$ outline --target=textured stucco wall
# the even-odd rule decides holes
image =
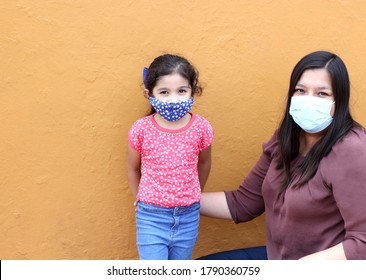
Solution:
[[[352,110],[357,120],[366,125],[365,103],[366,25],[366,3],[362,1],[306,1],[228,0],[176,1],[165,0],[147,1],[17,0],[0,2],[0,259],[136,259],[134,211],[125,173],[125,151],[127,143],[127,131],[132,123],[147,112],[148,104],[142,95],[141,82],[142,68],[148,65],[154,57],[164,52],[179,53],[190,59],[200,71],[205,93],[195,101],[194,110],[210,120],[215,129],[212,172],[206,187],[206,192],[237,188],[260,154],[262,142],[266,141],[278,124],[292,68],[303,55],[318,49],[330,50],[339,54],[347,64],[352,82]],[[247,224],[236,225],[231,222],[202,218],[199,239],[193,257],[221,250],[263,244],[265,240],[264,216]]]

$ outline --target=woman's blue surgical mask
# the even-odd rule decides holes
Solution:
[[[309,133],[315,133],[319,132],[323,130],[329,126],[333,120],[332,116],[330,114],[334,101],[318,97],[310,96],[292,96],[291,101],[290,108],[289,112],[295,122],[305,131]]]
[[[187,114],[192,108],[193,103],[194,101],[193,97],[191,97],[187,100],[173,103],[174,102],[164,102],[152,97],[149,98],[150,103],[159,115],[160,115],[165,119],[169,121],[174,122],[179,120]]]

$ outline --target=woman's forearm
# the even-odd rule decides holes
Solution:
[[[340,243],[338,244],[322,251],[317,252],[303,257],[302,260],[346,260],[346,258],[342,243]]]
[[[201,215],[202,215],[214,218],[227,219],[232,219],[231,214],[229,210],[225,194],[224,192],[204,192],[202,193],[201,204],[201,209],[200,211]]]

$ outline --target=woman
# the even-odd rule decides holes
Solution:
[[[259,160],[240,186],[238,190],[222,192],[203,193],[201,204],[201,214],[209,217],[231,219],[236,223],[249,221],[266,212],[266,247],[250,249],[259,255],[253,257],[250,250],[242,249],[207,256],[200,259],[238,259],[243,258],[266,259],[279,259],[366,259],[366,134],[364,128],[353,120],[349,110],[350,84],[347,70],[342,60],[337,55],[324,51],[317,51],[302,58],[295,67],[291,76],[286,109],[281,124],[269,141],[263,145],[263,152]]]

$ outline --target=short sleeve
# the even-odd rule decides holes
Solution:
[[[140,119],[133,124],[128,133],[128,139],[129,143],[133,149],[140,153],[142,152],[142,148],[143,132],[144,131],[143,126],[143,121]]]
[[[212,143],[214,135],[213,127],[211,125],[205,118],[201,117],[200,118],[200,123],[199,127],[200,131],[200,136],[199,149],[200,151],[204,150],[209,147]]]

